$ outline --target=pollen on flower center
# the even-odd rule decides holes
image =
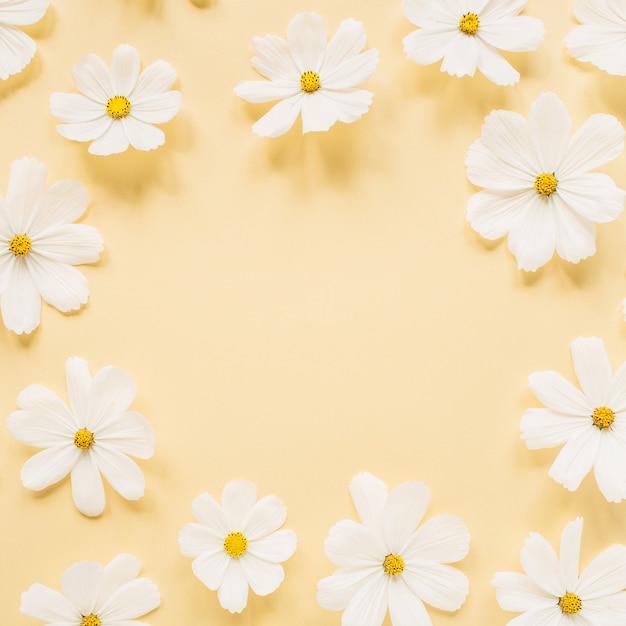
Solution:
[[[462,15],[459,21],[459,30],[464,33],[468,35],[475,35],[478,30],[480,25],[480,21],[478,15],[474,13],[466,13]]]
[[[615,414],[612,409],[602,406],[595,409],[592,415],[593,424],[601,430],[610,428],[613,423],[615,419]]]
[[[579,596],[573,593],[568,591],[564,596],[559,599],[558,604],[562,611],[562,613],[569,614],[576,614],[580,612],[582,608],[582,601]]]
[[[557,190],[558,182],[554,174],[555,173],[540,173],[536,178],[534,183],[534,187],[538,194],[542,195],[549,196]]]
[[[74,439],[74,445],[78,448],[82,450],[86,450],[90,448],[94,443],[94,434],[84,427],[75,432]],[[87,624],[91,625],[91,622],[87,622]],[[97,624],[101,623],[98,620]]]
[[[315,72],[311,71],[307,71],[302,74],[300,79],[301,85],[302,90],[307,93],[311,93],[316,91],[321,87],[320,79],[319,75]]]
[[[118,96],[120,95],[109,98],[107,102],[106,107],[106,113],[111,117],[115,119],[123,118],[130,113],[131,103],[125,96]]]
[[[10,240],[9,244],[9,248],[14,255],[23,257],[27,255],[31,249],[32,245],[31,239],[25,234],[17,234]]]
[[[248,546],[248,539],[240,532],[234,532],[229,534],[228,534],[224,540],[224,551],[233,558],[238,558],[242,556],[246,553]]]
[[[94,614],[88,615],[83,617],[80,623],[80,626],[101,626],[101,621],[98,616]]]
[[[391,576],[394,576],[402,573],[405,567],[405,563],[402,557],[398,555],[390,554],[385,557],[383,564],[383,568],[386,573]]]

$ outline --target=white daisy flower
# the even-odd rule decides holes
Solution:
[[[104,243],[97,230],[91,226],[71,223],[83,216],[89,200],[85,187],[79,182],[67,180],[59,181],[46,191],[47,167],[33,158],[26,158],[12,163],[6,198],[0,197],[0,291],[3,322],[7,328],[19,334],[32,332],[40,324],[41,298],[64,313],[75,310],[87,302],[89,291],[87,280],[73,265],[97,262]]]
[[[0,79],[6,79],[10,76],[19,72],[30,62],[36,51],[36,44],[31,38],[16,27],[30,25],[39,21],[44,15],[49,5],[49,0],[0,0]]]
[[[287,41],[274,35],[253,38],[253,46],[257,55],[252,60],[253,67],[270,81],[242,81],[235,89],[235,93],[248,102],[257,103],[282,100],[252,126],[252,131],[261,136],[276,137],[290,130],[300,112],[302,115],[302,132],[326,131],[338,121],[346,123],[354,122],[367,112],[372,101],[373,93],[354,87],[372,76],[378,62],[378,50],[374,49],[362,52],[366,42],[366,36],[361,23],[353,19],[343,21],[332,39],[328,43],[325,19],[316,13],[298,13],[287,26]]]
[[[217,590],[220,605],[232,613],[239,613],[247,606],[249,586],[258,596],[265,596],[275,591],[284,579],[284,570],[280,564],[292,556],[297,546],[296,534],[290,530],[279,530],[286,520],[287,510],[275,495],[266,496],[257,502],[257,493],[254,484],[240,480],[227,483],[223,491],[221,507],[207,492],[197,496],[192,503],[192,513],[199,523],[189,523],[184,525],[179,534],[180,551],[183,555],[193,557],[192,570],[202,583],[212,590]]]
[[[614,375],[602,340],[596,337],[578,337],[571,345],[574,367],[582,392],[555,371],[537,372],[529,375],[529,385],[534,394],[547,408],[528,409],[521,418],[521,436],[529,449],[540,449],[564,445],[549,471],[551,478],[571,491],[576,490],[585,476],[593,468],[599,489],[608,501],[618,502],[626,498],[626,363],[622,364]]]
[[[521,551],[521,564],[526,574],[514,572],[497,572],[492,582],[496,589],[497,600],[504,610],[523,613],[507,623],[512,626],[619,626],[625,623],[626,605],[626,546],[614,545],[605,550],[592,560],[579,576],[580,545],[583,521],[580,517],[566,525],[561,535],[560,557],[540,533],[530,533]]]
[[[421,65],[430,65],[442,59],[441,71],[456,76],[474,76],[476,69],[493,82],[500,85],[512,85],[519,81],[520,74],[498,53],[497,49],[515,52],[536,50],[544,37],[544,25],[539,19],[519,15],[528,0],[427,0],[402,0],[402,6],[405,16],[418,28],[403,39],[405,53],[409,59]]]
[[[614,116],[602,114],[591,115],[570,140],[571,118],[561,100],[554,93],[542,93],[532,105],[528,120],[515,112],[499,110],[492,111],[483,124],[480,138],[471,145],[466,156],[467,175],[472,183],[486,189],[471,196],[467,210],[467,217],[473,229],[487,239],[499,239],[508,233],[508,247],[517,259],[519,269],[534,271],[549,261],[555,252],[566,261],[577,263],[595,253],[595,224],[615,220],[624,208],[624,193],[608,175],[590,171],[619,156],[624,148],[624,129]]]
[[[63,573],[61,581],[63,593],[38,583],[33,584],[21,597],[20,611],[24,614],[57,626],[147,626],[146,622],[133,621],[138,617],[142,616],[152,611],[160,605],[160,595],[155,584],[143,577],[137,578],[142,563],[135,557],[129,554],[120,554],[104,567],[99,562],[85,561],[74,564]]]
[[[85,95],[57,93],[50,96],[50,110],[63,124],[57,125],[57,130],[62,136],[75,141],[91,141],[88,151],[97,156],[125,152],[130,144],[136,149],[145,151],[157,148],[165,143],[165,133],[153,125],[167,122],[175,116],[181,105],[181,93],[170,89],[176,80],[176,71],[165,61],[156,61],[140,73],[140,59],[137,50],[129,45],[120,45],[114,51],[110,70],[101,58],[93,54],[84,55],[73,68],[72,75],[79,91]]]
[[[626,5],[622,2],[611,0],[577,0],[574,4],[574,14],[582,25],[574,27],[565,40],[568,53],[573,57],[582,62],[589,62],[612,75],[626,76]]]
[[[24,486],[29,489],[39,491],[59,481],[70,473],[73,500],[79,511],[88,516],[98,516],[106,505],[101,473],[118,493],[128,500],[137,500],[144,495],[145,480],[140,468],[127,455],[147,459],[153,455],[155,441],[154,432],[145,417],[136,411],[128,410],[135,397],[136,385],[130,375],[117,367],[109,366],[101,368],[92,379],[86,360],[79,358],[69,358],[66,363],[66,377],[70,408],[52,391],[41,385],[31,385],[22,391],[17,402],[20,409],[9,416],[7,423],[9,431],[16,439],[32,446],[45,449],[31,457],[23,466],[21,476]]]
[[[413,482],[401,484],[388,494],[386,484],[368,473],[361,473],[351,481],[350,492],[361,521],[343,520],[331,528],[325,543],[325,550],[329,559],[340,568],[330,576],[319,581],[317,599],[322,607],[332,610],[343,610],[342,626],[381,626],[388,608],[392,624],[399,626],[415,625],[428,626],[432,624],[423,602],[445,611],[456,611],[464,602],[469,591],[469,581],[463,573],[445,564],[462,560],[468,554],[470,537],[467,527],[453,515],[443,515],[432,518],[415,531],[429,505],[429,489],[422,483]]]

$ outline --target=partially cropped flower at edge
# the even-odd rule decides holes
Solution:
[[[110,70],[101,58],[94,54],[82,56],[72,70],[72,75],[78,89],[82,94],[53,93],[50,98],[50,112],[62,122],[56,129],[66,139],[91,143],[88,150],[92,155],[107,155],[124,152],[131,144],[135,149],[145,151],[155,149],[165,143],[165,133],[154,125],[170,121],[180,109],[182,99],[180,92],[170,89],[176,80],[176,72],[170,64],[160,60],[151,64],[140,73],[140,60],[137,49],[124,43],[114,50]]]
[[[269,81],[242,81],[235,89],[235,93],[248,102],[259,103],[280,100],[274,107],[253,125],[252,131],[261,136],[276,137],[285,133],[291,128],[301,113],[302,119],[302,133],[326,131],[337,122],[349,123],[358,120],[368,111],[373,98],[373,93],[354,87],[372,77],[378,62],[378,50],[372,49],[362,52],[366,42],[366,36],[361,23],[353,19],[344,20],[328,43],[325,19],[314,12],[296,14],[287,27],[287,41],[274,35],[253,38],[253,46],[257,56],[252,59],[252,66]]]
[[[200,494],[192,501],[192,513],[199,523],[186,523],[179,533],[180,550],[183,555],[193,557],[192,570],[199,580],[211,590],[217,590],[220,605],[232,613],[239,613],[247,606],[249,586],[258,596],[265,596],[275,591],[284,579],[284,570],[280,564],[291,557],[297,547],[297,538],[293,531],[280,528],[286,520],[287,510],[276,495],[268,495],[257,501],[256,486],[246,481],[230,481],[223,489],[221,506],[207,493]]]
[[[160,604],[160,595],[155,584],[143,577],[137,578],[142,563],[131,554],[120,554],[104,567],[96,561],[80,561],[64,571],[61,581],[63,593],[38,583],[33,584],[21,597],[20,612],[56,626],[130,626],[134,624],[138,626],[149,626],[144,622],[135,622],[135,618],[140,617],[156,609]]]
[[[88,300],[89,290],[87,279],[73,266],[97,261],[103,248],[102,238],[94,227],[82,224],[74,224],[86,210],[89,198],[86,188],[77,181],[61,180],[46,190],[47,167],[33,158],[25,158],[12,163],[10,172],[6,198],[0,197],[0,304],[4,326],[18,334],[29,333],[40,325],[42,298],[60,311],[67,312],[79,309]]]
[[[517,260],[518,269],[533,272],[548,262],[555,252],[566,261],[576,263],[594,254],[596,250],[596,224],[614,221],[623,210],[625,194],[608,175],[590,171],[620,156],[624,148],[624,128],[613,115],[597,114],[590,116],[570,139],[571,117],[561,100],[553,93],[542,93],[531,106],[528,120],[515,111],[493,110],[486,118],[481,131],[481,137],[470,146],[465,161],[468,179],[475,185],[485,189],[470,197],[467,209],[467,218],[474,230],[487,239],[496,240],[508,234],[508,247]]]
[[[85,359],[74,357],[66,361],[66,377],[70,408],[53,392],[40,384],[33,384],[22,391],[17,400],[20,410],[13,412],[7,420],[7,428],[15,438],[29,445],[44,449],[33,456],[23,466],[21,476],[24,486],[29,489],[39,491],[63,479],[67,474],[71,474],[72,497],[79,511],[88,516],[97,516],[104,510],[105,496],[101,472],[115,491],[128,500],[137,500],[144,495],[145,479],[141,470],[127,455],[147,460],[152,456],[155,444],[154,430],[142,414],[128,409],[137,394],[134,380],[122,369],[111,366],[103,367],[92,377]]]

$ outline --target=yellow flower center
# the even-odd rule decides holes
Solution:
[[[117,119],[125,117],[130,113],[131,103],[125,96],[115,96],[108,99],[106,106],[106,112],[111,118]]]
[[[11,239],[9,243],[9,248],[14,255],[23,257],[27,255],[31,249],[32,245],[31,239],[25,234],[18,234]]]
[[[478,15],[474,13],[466,13],[462,15],[459,21],[459,30],[464,33],[468,35],[475,35],[478,30],[480,25],[480,21]]]
[[[101,621],[98,616],[94,614],[89,614],[91,615],[84,616],[80,622],[80,626],[101,626]]]
[[[554,174],[555,173],[540,173],[536,178],[534,183],[534,187],[538,194],[542,195],[549,196],[557,190],[558,182]]]
[[[398,555],[390,554],[385,557],[383,564],[383,568],[386,573],[391,576],[395,576],[403,572],[405,567],[405,563],[402,557]]]
[[[78,448],[82,450],[86,450],[90,448],[94,443],[94,434],[84,427],[75,432],[74,439],[74,445]]]
[[[582,608],[582,601],[579,596],[573,593],[568,591],[564,596],[559,599],[558,604],[562,611],[562,613],[569,614],[576,614],[580,612]]]
[[[593,424],[601,430],[610,428],[613,423],[615,419],[615,414],[612,409],[602,406],[595,409],[592,416]]]
[[[238,558],[242,556],[246,553],[248,545],[248,539],[240,532],[232,532],[224,540],[224,550],[231,558]]]
[[[321,87],[320,79],[319,75],[315,72],[311,71],[307,71],[302,74],[300,79],[301,85],[302,90],[307,93],[311,93],[316,91]]]

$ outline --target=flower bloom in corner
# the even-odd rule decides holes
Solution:
[[[322,16],[312,12],[296,14],[287,27],[287,41],[274,35],[253,38],[253,45],[256,55],[252,60],[253,67],[269,81],[242,81],[235,89],[235,93],[248,102],[259,103],[282,100],[252,126],[252,131],[261,136],[276,137],[285,133],[292,127],[298,115],[302,113],[302,132],[326,131],[338,121],[346,123],[354,122],[367,112],[372,101],[373,93],[354,87],[372,76],[378,62],[378,50],[374,49],[362,52],[366,42],[366,37],[361,23],[353,19],[344,20],[331,40],[327,42],[326,24]]]
[[[30,25],[39,21],[44,15],[49,5],[49,0],[0,0],[0,47],[1,51],[0,58],[0,78],[4,79],[23,70],[33,57],[36,51],[36,45],[31,38],[16,27]]]
[[[129,144],[138,150],[151,150],[165,144],[165,133],[153,125],[167,122],[175,116],[181,105],[181,93],[171,89],[176,79],[176,71],[165,61],[156,61],[140,73],[140,60],[137,50],[129,45],[120,45],[114,51],[110,70],[101,58],[92,53],[81,57],[72,70],[72,75],[78,89],[82,94],[53,93],[50,98],[50,111],[63,123],[57,126],[57,131],[65,138],[81,142],[90,141],[89,152],[96,155],[108,155],[126,151]]]
[[[474,185],[486,188],[470,197],[466,215],[473,229],[486,239],[495,240],[508,234],[508,247],[517,259],[518,269],[535,271],[551,259],[555,250],[560,257],[574,264],[595,253],[595,224],[614,221],[624,209],[624,193],[608,175],[589,171],[614,159],[622,153],[624,146],[624,128],[614,116],[603,114],[592,114],[570,139],[571,119],[562,101],[554,93],[542,93],[532,105],[528,121],[515,111],[493,110],[486,118],[479,138],[470,146],[465,161],[468,177]]]
[[[17,402],[20,409],[9,416],[7,426],[13,436],[26,444],[45,449],[31,457],[24,465],[21,474],[22,482],[26,488],[37,491],[56,483],[70,473],[73,500],[79,511],[88,516],[96,516],[103,512],[105,504],[104,488],[100,472],[120,495],[129,500],[137,500],[144,495],[145,480],[140,468],[127,455],[145,459],[152,457],[155,443],[154,432],[144,416],[128,409],[135,397],[136,387],[131,376],[117,367],[109,366],[100,369],[92,379],[85,359],[73,357],[66,361],[66,377],[70,408],[52,391],[41,385],[31,385],[21,392]]]
[[[576,0],[574,4],[574,13],[581,25],[574,27],[567,36],[565,42],[569,54],[576,59],[583,62],[590,62],[594,65],[612,75],[626,76],[626,7],[623,3],[612,0]]]
[[[142,563],[135,557],[129,554],[120,554],[104,567],[98,562],[83,561],[75,564],[63,572],[61,581],[63,593],[38,583],[33,584],[21,597],[20,612],[24,614],[57,626],[130,626],[134,624],[141,626],[149,626],[144,622],[132,621],[154,610],[160,605],[160,595],[155,584],[143,577],[137,578]]]
[[[432,624],[423,602],[445,611],[456,611],[464,602],[469,591],[469,583],[466,575],[446,564],[461,560],[468,554],[470,537],[467,527],[453,515],[443,515],[432,518],[416,530],[428,506],[430,497],[428,488],[421,482],[402,483],[388,494],[386,484],[369,474],[361,473],[351,481],[350,492],[361,521],[343,520],[332,527],[325,542],[327,557],[340,568],[330,576],[319,581],[317,599],[322,607],[332,610],[343,610],[342,626],[381,626],[388,609],[393,626],[421,625],[428,626]]]
[[[79,182],[67,180],[59,181],[46,190],[47,167],[33,158],[26,158],[12,163],[10,173],[6,198],[0,197],[0,303],[4,326],[18,334],[31,332],[40,324],[41,298],[64,313],[75,310],[87,302],[89,291],[87,280],[73,265],[96,262],[103,247],[103,242],[97,230],[91,226],[71,223],[83,216],[89,200],[85,187]]]
[[[529,408],[521,418],[521,436],[529,449],[548,448],[563,445],[548,474],[557,482],[572,492],[577,489],[588,472],[593,468],[599,489],[608,501],[619,502],[626,498],[626,362],[621,365],[614,375],[602,340],[596,337],[579,337],[571,345],[574,366],[582,391],[577,388],[556,372],[550,371],[532,373],[529,377],[529,385],[534,394],[548,408]]]
[[[247,606],[249,586],[258,596],[265,596],[275,591],[284,579],[284,570],[280,564],[292,556],[297,546],[296,534],[290,530],[279,530],[286,520],[287,510],[275,495],[268,495],[257,501],[256,486],[246,481],[239,480],[227,483],[223,491],[221,507],[207,492],[197,496],[192,503],[192,513],[199,523],[186,523],[179,533],[180,550],[183,555],[193,557],[192,570],[202,583],[212,590],[217,590],[220,605],[232,613],[239,613]]]
[[[530,533],[521,551],[521,564],[526,574],[514,572],[497,572],[492,582],[496,589],[496,597],[502,609],[524,613],[507,623],[511,626],[603,626],[623,624],[626,611],[626,566],[626,546],[617,544],[606,549],[590,562],[579,576],[580,545],[583,521],[580,517],[566,525],[562,532],[560,544],[560,557],[540,533]]]
[[[430,65],[442,59],[441,71],[456,76],[474,76],[477,68],[486,78],[499,85],[513,85],[519,81],[520,75],[499,53],[497,49],[514,52],[531,51],[537,49],[543,38],[544,26],[540,20],[519,14],[526,4],[526,0],[450,0],[446,2],[439,0],[402,0],[402,6],[405,16],[418,28],[403,39],[405,53],[409,59],[421,65]]]

